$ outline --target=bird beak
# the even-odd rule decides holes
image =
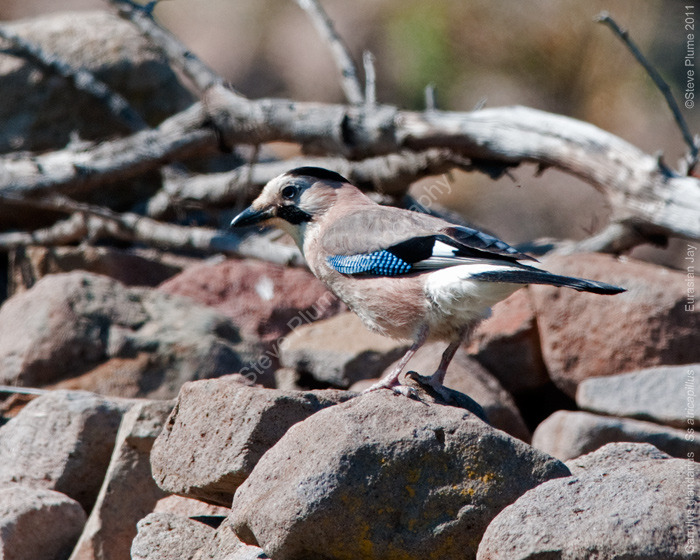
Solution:
[[[230,224],[229,228],[243,227],[255,225],[273,217],[274,217],[273,210],[274,209],[270,208],[259,210],[250,206],[233,219]]]

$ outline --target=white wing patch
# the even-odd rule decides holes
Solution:
[[[443,242],[436,240],[433,246],[432,253],[432,257],[455,257],[458,251],[458,249]]]

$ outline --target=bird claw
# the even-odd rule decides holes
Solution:
[[[402,385],[397,381],[380,381],[361,392],[365,394],[376,391],[380,389],[388,389],[398,394],[411,398],[416,398],[417,394],[415,389],[408,386]]]

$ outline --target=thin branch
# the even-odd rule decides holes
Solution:
[[[6,26],[0,26],[0,37],[11,43],[16,51],[25,58],[59,75],[69,81],[75,88],[88,94],[100,101],[118,121],[124,124],[133,132],[148,128],[147,124],[142,118],[130,105],[127,100],[103,82],[97,79],[92,73],[85,70],[74,68],[53,54],[26,40],[12,31]]]
[[[345,44],[334,28],[333,23],[317,0],[296,0],[297,4],[307,13],[317,31],[328,44],[340,75],[341,85],[348,102],[353,105],[359,105],[363,103],[364,99],[357,69]]]
[[[173,35],[155,22],[152,15],[153,9],[157,3],[151,2],[144,6],[130,0],[105,0],[110,4],[115,7],[120,17],[128,20],[138,27],[142,34],[162,50],[172,65],[182,71],[191,81],[199,93],[203,95],[211,86],[223,84],[223,79],[193,53]]]
[[[426,86],[424,91],[425,97],[425,105],[426,111],[434,111],[437,109],[436,98],[436,91],[435,84],[431,83]]]
[[[649,62],[629,36],[628,31],[622,29],[608,13],[604,11],[595,18],[597,22],[607,25],[613,32],[617,36],[623,41],[635,58],[645,70],[664,97],[670,109],[687,145],[689,146],[690,152],[689,166],[688,173],[692,172],[698,161],[698,145],[695,141],[668,85],[656,70]]]
[[[365,77],[365,105],[368,107],[372,107],[376,105],[376,82],[375,59],[374,55],[369,51],[365,51],[363,54],[363,62]]]

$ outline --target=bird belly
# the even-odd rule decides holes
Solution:
[[[476,273],[494,269],[493,265],[484,265],[471,264],[454,266],[438,270],[427,275],[424,287],[425,295],[431,306],[427,314],[431,338],[450,340],[466,327],[472,326],[490,315],[490,309],[496,303],[504,299],[523,286],[509,283],[480,281],[473,278]]]

